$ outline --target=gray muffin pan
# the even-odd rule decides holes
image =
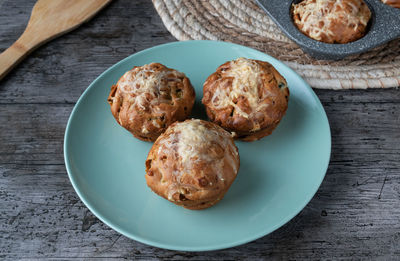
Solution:
[[[379,0],[365,0],[371,11],[371,18],[368,30],[365,36],[354,42],[343,44],[330,44],[317,41],[310,38],[299,31],[293,22],[290,11],[292,3],[302,2],[298,0],[256,0],[260,6],[274,21],[283,31],[287,36],[299,45],[302,49],[313,57],[319,59],[339,60],[349,55],[361,53],[395,39],[400,37],[400,9],[389,6],[383,3]]]

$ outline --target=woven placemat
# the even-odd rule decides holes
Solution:
[[[269,17],[258,6],[253,0],[152,0],[157,11],[168,30],[179,40],[217,40],[233,42],[254,48],[264,52],[284,62],[302,76],[313,88],[330,89],[346,89],[387,88],[400,86],[400,38],[365,53],[349,57],[339,61],[331,61],[317,60],[304,53],[297,45],[285,36]]]

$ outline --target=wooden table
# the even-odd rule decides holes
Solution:
[[[78,29],[39,48],[0,83],[0,259],[19,259],[23,258],[44,259],[102,258],[155,259],[188,259],[199,260],[244,259],[248,260],[270,258],[279,259],[377,259],[400,259],[400,93],[399,89],[341,91],[315,90],[326,110],[332,129],[332,155],[329,169],[320,189],[305,209],[287,224],[273,233],[248,244],[225,250],[199,253],[170,251],[144,245],[122,236],[99,221],[79,200],[68,179],[63,160],[63,136],[68,118],[75,103],[81,94],[96,77],[110,66],[129,55],[149,47],[175,40],[165,28],[149,0],[115,0],[95,18]],[[0,50],[6,49],[21,34],[27,22],[34,1],[24,0],[0,0]]]

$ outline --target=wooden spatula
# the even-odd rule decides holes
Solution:
[[[13,68],[32,51],[40,45],[76,28],[84,22],[89,20],[100,10],[112,0],[38,0],[34,6],[27,26],[24,32],[18,40],[9,48],[0,54],[0,80]]]

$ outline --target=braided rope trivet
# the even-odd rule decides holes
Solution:
[[[167,29],[179,40],[189,40],[193,39],[200,40],[219,40],[237,43],[257,49],[269,54],[284,62],[309,82],[312,87],[326,89],[377,88],[400,87],[400,39],[395,40],[383,46],[359,55],[348,57],[340,61],[331,61],[315,60],[303,52],[298,46],[285,36],[266,14],[257,6],[253,0],[152,0],[155,7]]]

